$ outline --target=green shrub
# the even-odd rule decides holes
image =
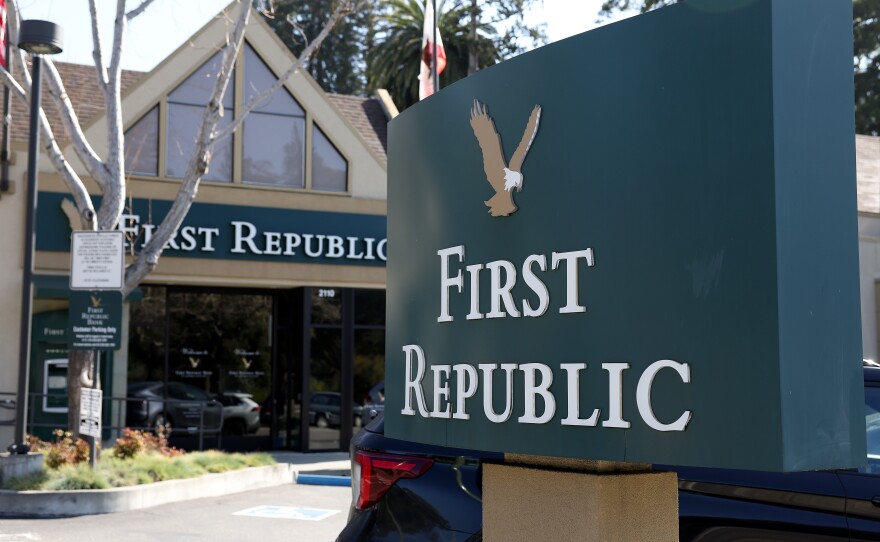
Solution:
[[[117,439],[112,452],[114,456],[123,459],[131,459],[142,453],[145,449],[145,445],[143,437],[143,432],[139,431],[135,431],[125,427],[123,430],[123,436]]]
[[[153,481],[160,481],[178,479],[192,478],[205,474],[207,471],[195,464],[185,456],[167,458],[157,454],[152,454],[139,457],[132,462],[131,468],[147,473]]]
[[[154,479],[147,473],[141,470],[133,468],[130,461],[109,457],[102,460],[99,464],[99,468],[111,487],[122,487],[148,484],[154,482]]]
[[[73,466],[64,466],[58,469],[57,476],[52,476],[46,483],[43,489],[50,490],[73,490],[96,489],[106,489],[112,487],[101,471],[92,469],[89,465],[82,464]]]
[[[267,454],[226,454],[218,451],[196,452],[188,454],[175,450],[169,455],[164,455],[159,450],[145,451],[130,458],[120,458],[119,448],[115,447],[112,453],[105,454],[94,470],[86,463],[75,465],[65,465],[30,477],[15,479],[6,483],[4,489],[23,490],[46,490],[101,489],[138,485],[167,480],[191,478],[210,473],[222,472],[254,466],[261,466],[275,464],[274,459]]]
[[[75,465],[89,461],[89,446],[87,442],[79,438],[74,441],[71,433],[57,428],[53,433],[56,438],[55,442],[47,442],[31,435],[26,436],[32,450],[44,453],[44,465],[50,469],[58,469],[67,465]]]
[[[144,453],[156,453],[166,456],[175,456],[184,454],[184,452],[168,445],[167,438],[161,434],[158,435],[142,431],[127,428],[123,429],[123,436],[117,440],[112,452],[115,457],[126,459],[131,459]]]
[[[5,481],[0,487],[0,489],[6,490],[23,491],[41,489],[43,486],[49,479],[49,474],[45,471],[39,471],[39,472]]]

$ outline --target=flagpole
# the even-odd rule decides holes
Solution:
[[[437,44],[438,24],[438,20],[436,0],[431,0],[433,9],[433,44],[432,67],[432,72],[434,92],[439,91],[439,84],[438,61],[437,55],[438,51]]]
[[[4,84],[3,89],[3,111],[2,142],[0,142],[0,194],[9,191],[9,169],[10,147],[9,137],[11,117],[10,114],[10,96],[8,88]],[[8,12],[5,12],[3,20],[4,44],[4,67],[11,72],[10,67],[10,37],[7,32],[8,28]]]

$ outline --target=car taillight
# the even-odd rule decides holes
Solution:
[[[255,406],[249,411],[254,412],[259,412],[260,408],[259,406]]]
[[[355,483],[353,487],[355,491],[357,509],[365,509],[373,505],[399,480],[403,478],[415,478],[421,475],[433,465],[432,459],[374,452],[356,451],[354,466]]]

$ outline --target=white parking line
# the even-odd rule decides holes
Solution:
[[[334,515],[339,513],[339,510],[331,510],[297,507],[271,506],[265,505],[242,510],[234,513],[233,515],[267,518],[284,519],[293,519],[311,521],[320,521]]]

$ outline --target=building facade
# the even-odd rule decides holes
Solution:
[[[232,137],[218,144],[191,211],[161,257],[158,267],[124,303],[121,348],[101,355],[101,383],[105,398],[104,438],[114,438],[121,425],[170,426],[181,443],[198,428],[221,431],[222,444],[209,431],[207,444],[239,449],[342,450],[363,422],[363,405],[381,401],[384,366],[384,305],[386,242],[386,122],[395,111],[390,101],[324,93],[307,73],[297,73],[250,115]],[[135,254],[147,242],[175,198],[194,146],[193,138],[212,87],[227,30],[227,19],[218,16],[149,73],[125,72],[123,94],[128,200],[119,228],[125,234],[127,255]],[[71,196],[45,156],[40,160],[30,380],[30,428],[39,435],[65,424],[71,224],[65,209]],[[0,264],[0,300],[5,309],[0,333],[0,400],[14,398],[18,376],[19,311],[22,285],[27,109],[19,105],[14,111],[12,191],[0,194],[0,224],[9,234],[2,240],[7,256]],[[260,17],[252,16],[227,94],[221,126],[240,114],[248,100],[273,83],[295,59]],[[58,64],[87,136],[99,154],[105,154],[106,127],[93,67]],[[0,408],[0,443],[12,443],[14,410]],[[48,96],[43,102],[57,135],[64,134]],[[222,409],[224,422],[213,421],[211,409]],[[73,158],[74,167],[85,179],[85,168]],[[170,400],[163,409],[151,397]],[[86,181],[92,194],[99,194],[95,183]]]

